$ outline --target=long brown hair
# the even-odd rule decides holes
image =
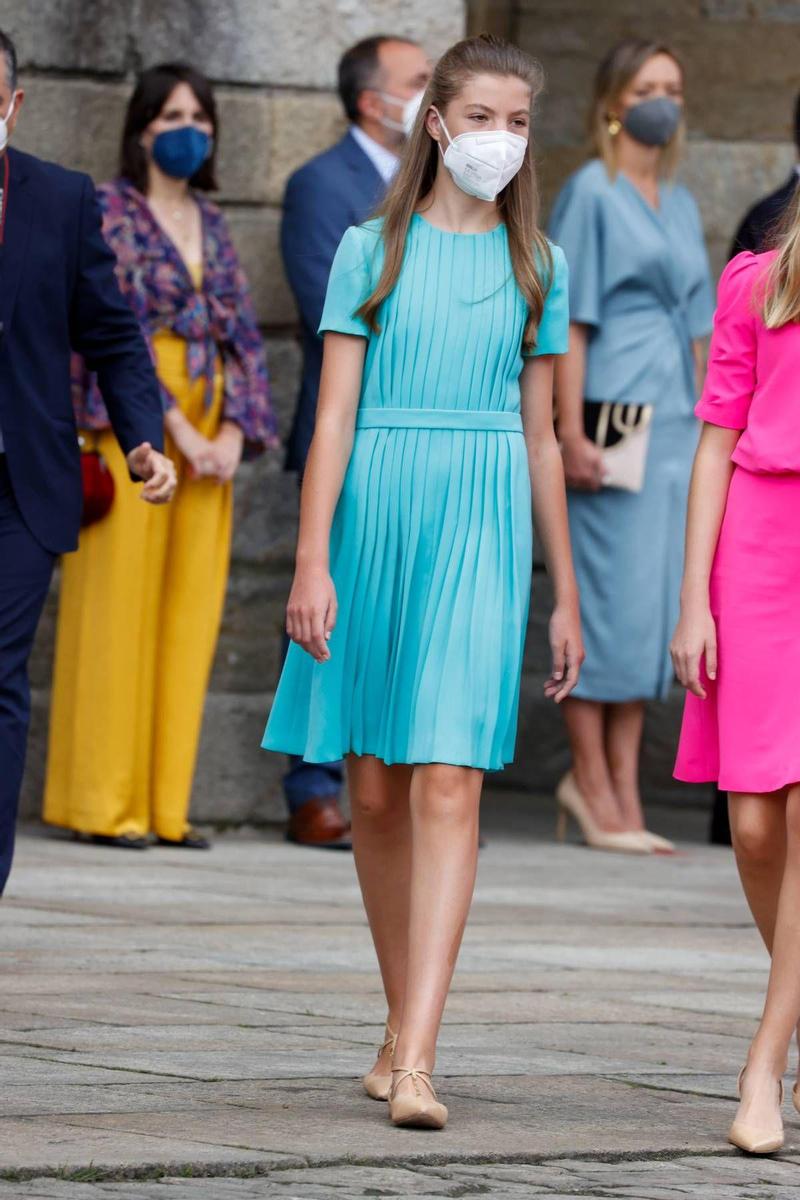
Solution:
[[[683,66],[675,51],[668,44],[637,38],[628,38],[615,45],[600,63],[595,76],[593,98],[589,114],[588,129],[592,152],[603,160],[610,177],[614,177],[617,171],[615,138],[610,129],[610,123],[623,94],[645,63],[658,54],[672,58],[684,76]],[[677,168],[685,133],[685,126],[682,120],[677,130],[662,150],[659,159],[659,173],[670,178]]]
[[[763,299],[763,317],[766,327],[773,329],[800,320],[800,189],[799,187],[779,227],[775,244],[778,252],[766,275]]]
[[[425,93],[413,130],[407,142],[399,171],[377,215],[383,219],[382,234],[385,254],[381,275],[374,290],[357,312],[372,330],[378,333],[377,312],[396,285],[402,265],[409,225],[422,200],[430,194],[438,170],[439,146],[426,130],[425,117],[433,105],[442,115],[472,77],[481,74],[517,77],[531,88],[531,103],[543,87],[543,73],[538,63],[518,48],[488,34],[461,41],[449,49],[437,63]],[[538,227],[538,194],[530,142],[521,169],[500,194],[496,205],[506,227],[514,275],[529,311],[522,344],[533,349],[552,270],[552,259],[548,242]]]

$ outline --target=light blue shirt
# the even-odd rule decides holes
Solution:
[[[350,131],[355,140],[370,160],[387,186],[392,182],[399,166],[399,157],[390,150],[380,144],[368,135],[358,125],[352,125]]]

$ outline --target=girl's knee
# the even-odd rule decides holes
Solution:
[[[420,769],[424,771],[417,794],[415,807],[418,815],[424,818],[454,820],[472,818],[476,812],[480,791],[478,772],[471,768],[444,764],[429,764]]]
[[[760,806],[751,806],[733,815],[731,825],[733,842],[737,857],[752,866],[768,866],[775,862],[780,850],[780,835],[772,814]],[[800,816],[798,822],[798,836],[800,836]]]

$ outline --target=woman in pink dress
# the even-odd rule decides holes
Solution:
[[[775,249],[763,254],[741,253],[729,263],[721,279],[706,384],[695,413],[705,422],[695,462],[690,495],[681,616],[671,647],[677,675],[688,690],[675,775],[686,782],[716,781],[728,793],[734,850],[747,902],[773,960],[763,1014],[739,1081],[740,1104],[728,1140],[753,1153],[772,1153],[784,1144],[780,1107],[789,1045],[800,1019],[800,588],[800,192]],[[800,1111],[800,1087],[795,1086],[792,1099]]]

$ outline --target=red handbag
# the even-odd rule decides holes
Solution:
[[[83,504],[81,526],[85,528],[102,520],[111,510],[115,494],[115,483],[105,458],[97,449],[87,449],[82,435],[79,439],[81,446],[81,457]]]

